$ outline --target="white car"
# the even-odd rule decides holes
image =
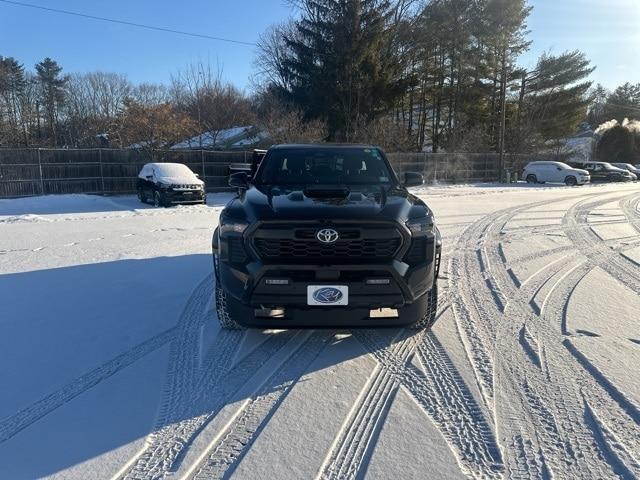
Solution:
[[[571,167],[565,163],[553,161],[535,161],[530,163],[524,168],[523,177],[528,183],[563,183],[569,186],[582,185],[590,182],[590,174],[588,171]]]

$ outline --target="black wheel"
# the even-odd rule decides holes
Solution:
[[[436,321],[438,298],[438,288],[436,283],[433,287],[425,296],[426,297],[426,305],[422,315],[410,328],[415,329],[430,329]]]
[[[577,180],[576,177],[572,176],[567,176],[565,179],[565,184],[568,186],[574,186],[577,184]]]
[[[156,207],[160,207],[164,206],[160,192],[156,191],[154,193],[154,206]]]
[[[535,175],[531,174],[526,177],[526,181],[527,183],[532,184],[539,183],[537,182],[537,178]]]
[[[147,199],[143,189],[142,188],[138,188],[137,194],[140,201],[140,202],[145,203],[147,203]]]
[[[409,328],[414,329],[431,329],[436,320],[438,297],[438,288],[435,282],[432,289],[413,303],[400,309],[399,314],[400,320],[404,323],[410,323]]]
[[[235,319],[235,318],[239,311],[246,309],[247,308],[239,304],[239,302],[226,294],[222,288],[216,283],[215,292],[215,302],[218,319],[220,325],[223,329],[236,330],[244,329]]]

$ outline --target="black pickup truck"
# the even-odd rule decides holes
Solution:
[[[405,326],[428,328],[435,322],[437,303],[437,280],[440,260],[441,238],[432,212],[422,200],[407,191],[406,187],[422,185],[422,174],[408,172],[401,183],[381,148],[367,145],[278,145],[257,156],[251,169],[233,173],[228,183],[239,191],[223,210],[212,240],[217,315],[222,328],[352,327]]]

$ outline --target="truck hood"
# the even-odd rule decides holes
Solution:
[[[328,196],[324,196],[305,190],[304,186],[280,187],[252,187],[232,200],[225,209],[225,217],[250,221],[268,221],[351,220],[355,221],[386,220],[404,223],[409,219],[433,215],[423,201],[403,188],[373,185],[350,187],[347,194]]]

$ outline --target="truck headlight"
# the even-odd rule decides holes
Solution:
[[[220,227],[220,235],[227,233],[243,233],[249,225],[245,222],[243,222],[227,219],[229,220],[221,220]]]
[[[424,218],[411,219],[406,222],[406,225],[409,229],[413,235],[420,234],[433,234],[434,228],[433,219],[430,217],[422,217]]]

